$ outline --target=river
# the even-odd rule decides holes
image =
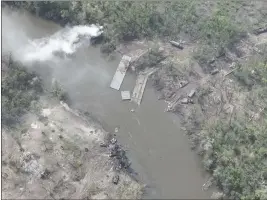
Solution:
[[[92,113],[96,118],[100,120],[104,127],[107,131],[114,132],[115,127],[119,127],[119,131],[116,134],[119,141],[126,149],[129,157],[132,162],[132,166],[138,174],[138,178],[150,187],[143,198],[157,198],[172,199],[176,198],[197,199],[208,199],[211,195],[211,191],[203,191],[202,186],[207,180],[207,175],[202,168],[200,161],[196,153],[191,150],[189,140],[185,134],[180,128],[180,124],[178,118],[169,113],[165,113],[166,104],[162,101],[157,101],[157,96],[149,81],[140,107],[129,101],[121,101],[120,92],[109,88],[110,83],[121,58],[118,54],[112,61],[101,54],[98,47],[81,46],[75,50],[74,55],[70,58],[54,60],[50,55],[52,50],[50,48],[67,41],[60,36],[64,29],[52,22],[43,20],[27,13],[11,13],[4,9],[2,13],[2,47],[3,51],[11,51],[17,55],[17,59],[22,59],[22,56],[31,53],[33,59],[41,56],[48,56],[33,65],[41,74],[46,83],[50,83],[53,78],[57,79],[62,84],[69,94],[72,102],[72,107]],[[129,72],[126,76],[122,85],[121,89],[132,91],[134,86],[136,77]],[[50,42],[53,37],[53,43],[45,47],[33,45],[32,40],[35,44],[42,42],[46,44]],[[67,31],[74,31],[70,27]],[[131,113],[131,109],[136,110]]]

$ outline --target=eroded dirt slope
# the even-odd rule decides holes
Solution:
[[[26,199],[30,198],[45,199],[58,199],[63,198],[80,199],[84,198],[101,199],[118,199],[129,198],[133,199],[141,197],[142,186],[126,173],[126,168],[125,153],[116,143],[116,139],[110,140],[109,135],[99,126],[91,120],[81,116],[77,112],[73,111],[65,104],[61,102],[61,104],[54,103],[44,104],[43,105],[41,118],[34,114],[29,114],[25,116],[23,126],[18,130],[13,130],[3,129],[2,136],[2,161],[3,165],[2,170],[3,186],[2,190],[4,199]]]

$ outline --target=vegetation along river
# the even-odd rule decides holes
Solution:
[[[111,60],[103,56],[98,47],[88,46],[86,42],[81,45],[77,48],[71,49],[73,56],[66,58],[62,58],[54,56],[55,52],[59,52],[68,53],[68,46],[74,36],[87,30],[85,26],[77,28],[63,28],[52,22],[46,21],[26,13],[11,13],[3,9],[2,19],[3,25],[3,51],[9,51],[10,50],[17,54],[17,58],[29,63],[35,62],[35,70],[39,71],[42,77],[47,84],[51,83],[53,78],[59,81],[68,93],[72,103],[72,107],[80,110],[89,112],[99,120],[107,131],[112,132],[117,128],[116,137],[127,151],[127,153],[132,162],[132,167],[138,174],[140,180],[148,185],[148,191],[144,197],[149,198],[201,198],[205,199],[210,197],[210,191],[202,191],[202,185],[207,181],[207,177],[202,169],[197,156],[190,148],[188,138],[180,128],[179,119],[164,111],[166,104],[162,101],[157,100],[157,96],[152,86],[151,82],[148,82],[141,105],[138,106],[129,101],[122,101],[120,92],[110,88],[109,85],[120,61],[122,55],[117,55]],[[133,90],[135,83],[136,76],[128,72],[121,87],[122,90]],[[134,108],[134,112],[130,111]]]

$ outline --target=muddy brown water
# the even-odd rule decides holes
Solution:
[[[130,101],[122,101],[120,92],[109,88],[110,83],[121,58],[121,55],[116,55],[114,59],[110,60],[102,56],[98,47],[83,47],[77,51],[71,59],[56,63],[46,63],[52,70],[52,76],[59,80],[68,92],[73,103],[72,106],[81,110],[90,112],[99,120],[108,131],[113,132],[116,127],[120,128],[116,134],[119,141],[126,149],[129,157],[132,162],[132,166],[137,173],[140,180],[147,184],[149,188],[143,198],[164,198],[172,199],[177,198],[198,199],[200,198],[205,199],[211,197],[211,191],[203,191],[202,186],[207,180],[207,175],[202,168],[199,158],[190,148],[190,144],[186,135],[180,128],[180,124],[178,118],[169,113],[165,113],[166,102],[157,100],[157,95],[152,87],[151,82],[148,82],[141,105],[139,107]],[[16,27],[23,31],[28,39],[33,39],[46,37],[56,32],[61,28],[54,23],[37,18],[26,13],[22,16],[18,15],[11,17],[3,13],[2,21],[3,23],[2,35],[7,35],[6,31],[14,30],[16,33]],[[128,71],[120,90],[128,90],[132,91],[134,86],[136,77]],[[17,37],[16,45],[25,45]],[[49,82],[51,77],[47,78],[43,73],[43,79]],[[3,42],[3,50],[7,44],[4,37]],[[41,69],[42,73],[47,70]],[[130,111],[133,108],[135,112]]]

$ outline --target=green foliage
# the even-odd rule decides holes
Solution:
[[[9,126],[14,124],[19,121],[20,117],[27,111],[31,110],[31,102],[38,100],[38,94],[42,92],[42,87],[41,82],[37,75],[33,72],[29,72],[19,63],[11,60],[7,71],[5,75],[2,80],[2,84],[1,88],[2,92],[2,123]]]
[[[44,18],[53,20],[62,24],[99,24],[104,25],[104,44],[101,49],[104,53],[109,53],[115,50],[117,43],[130,40],[144,38],[178,39],[182,32],[191,39],[199,39],[202,47],[195,52],[194,57],[206,71],[210,70],[209,61],[213,58],[223,54],[225,49],[231,47],[241,36],[246,24],[251,22],[247,20],[237,22],[236,12],[246,1],[225,0],[214,3],[218,10],[211,9],[209,13],[205,13],[199,9],[206,6],[203,1],[191,0],[181,0],[170,2],[102,1],[69,1],[65,2],[57,1],[29,2],[9,2],[8,4],[13,6],[22,7]],[[257,57],[247,64],[240,65],[238,69],[233,73],[240,83],[252,89],[247,98],[248,106],[265,108],[262,113],[263,119],[255,122],[249,120],[244,116],[232,119],[230,124],[225,118],[219,120],[204,131],[203,140],[208,141],[207,149],[203,153],[205,167],[213,174],[217,184],[230,199],[266,199],[267,159],[267,115],[266,111],[267,103],[267,59],[266,55]],[[25,109],[29,108],[30,103],[36,96],[30,92],[39,90],[25,81],[34,78],[27,73],[21,70],[10,70],[9,78],[4,80],[2,86],[2,104],[4,120],[15,118],[21,115]],[[136,71],[157,65],[164,57],[158,48],[153,48],[136,63]],[[52,94],[60,100],[67,101],[67,95],[56,81],[53,86]],[[204,105],[206,95],[212,92],[208,86],[197,92],[199,105]],[[192,116],[191,120],[199,124],[196,113],[201,111],[199,107]],[[246,15],[245,19],[249,19]]]
[[[229,198],[234,199],[241,199],[253,196],[254,198],[260,194],[255,193],[264,187],[265,176],[262,175],[266,173],[267,149],[266,145],[267,139],[267,117],[263,124],[255,124],[251,122],[249,123],[245,120],[239,119],[234,120],[230,125],[223,121],[218,122],[209,129],[207,135],[211,143],[212,149],[206,152],[205,159],[206,163],[212,161],[209,168],[213,173],[218,185]]]
[[[240,69],[240,68],[235,72],[234,73],[234,74],[237,79],[241,84],[246,86],[250,88],[252,87],[254,83],[252,74],[250,70],[246,69]]]
[[[227,12],[222,8],[213,13],[208,19],[201,24],[201,32],[203,39],[205,39],[209,45],[213,46],[217,48],[225,48],[227,47],[235,41],[236,41],[237,37],[241,31],[232,20],[229,16],[228,12]]]
[[[194,38],[195,37],[197,36],[197,32],[199,28],[198,23],[199,23],[201,19],[199,15],[197,15],[197,1],[194,0],[190,1],[184,0],[180,0],[182,1],[167,2],[165,6],[165,10],[163,14],[162,15],[162,30],[164,35],[172,37],[173,39],[177,39],[179,33],[183,32]]]
[[[151,26],[151,18],[156,11],[156,7],[153,3],[127,2],[115,2],[112,4],[111,2],[110,12],[114,13],[115,14],[109,16],[109,21],[112,22],[112,28],[117,31],[114,33],[117,35],[119,40],[123,39],[124,40],[139,38],[142,36],[150,36],[152,35],[155,27]]]
[[[209,141],[210,148],[204,150],[204,164],[207,169],[212,172],[217,184],[230,199],[265,199],[266,195],[267,165],[267,108],[267,86],[266,82],[267,76],[267,62],[266,52],[261,53],[251,57],[246,63],[239,63],[234,73],[234,75],[241,84],[249,88],[246,94],[245,103],[245,113],[241,115],[238,109],[231,122],[229,119],[220,117],[216,124],[210,125],[204,132],[204,141]],[[259,118],[253,119],[254,115]]]
[[[106,41],[101,47],[101,52],[104,53],[109,54],[113,52],[116,48],[116,44],[115,41],[107,40]]]
[[[215,68],[209,65],[209,61],[210,61],[217,56],[218,56],[218,53],[215,49],[208,45],[202,45],[196,49],[193,53],[193,55],[194,59],[198,61],[198,62],[205,72],[211,71],[211,70]]]
[[[222,7],[218,10],[217,10],[204,20],[199,23],[199,27],[200,37],[202,44],[194,53],[194,58],[199,61],[200,66],[202,67],[205,72],[212,70],[212,66],[208,63],[211,59],[223,55],[226,49],[229,48],[243,36],[243,31],[234,21],[230,16],[228,12]]]
[[[235,71],[234,75],[240,83],[250,88],[254,85],[258,84],[259,85],[267,85],[267,54],[265,51],[265,54],[258,56],[254,56],[248,63],[244,64],[241,66],[239,66],[238,70]]]
[[[119,41],[126,41],[138,38],[145,38],[161,37],[175,40],[179,38],[180,33],[185,33],[189,38],[198,39],[202,39],[209,45],[218,49],[224,48],[236,40],[240,30],[229,15],[230,11],[223,8],[227,7],[227,3],[223,3],[219,8],[219,10],[214,12],[210,17],[200,9],[204,5],[200,2],[195,0],[181,0],[172,2],[157,2],[113,1],[52,1],[30,2],[8,2],[8,4],[23,7],[32,12],[44,18],[53,20],[64,25],[68,23],[71,24],[100,24],[105,26],[104,42],[107,43],[102,50],[109,52],[114,49],[114,45]]]
[[[61,101],[67,102],[69,99],[67,94],[66,91],[64,91],[62,87],[58,82],[59,81],[55,81],[52,86],[52,90],[51,92],[53,96],[54,97]]]
[[[259,82],[259,83],[263,84],[267,84],[267,63],[266,60],[263,64],[263,62],[260,62],[255,65],[254,64],[254,69],[253,78]]]
[[[136,71],[141,71],[145,69],[146,68],[154,67],[155,66],[160,62],[166,58],[163,53],[158,47],[152,47],[152,48],[148,50],[148,52],[144,55],[138,60],[137,60],[135,64],[136,68]]]
[[[91,24],[91,23],[104,25],[105,29],[105,42],[114,44],[119,41],[131,40],[136,38],[166,36],[177,40],[179,32],[186,32],[187,34],[192,36],[197,33],[198,28],[196,25],[200,18],[196,14],[196,1],[194,0],[189,2],[186,0],[181,0],[179,1],[170,3],[170,2],[163,3],[159,2],[145,2],[123,1],[84,1],[72,2],[52,1],[30,2],[6,2],[7,4],[18,7],[22,7],[37,15],[46,19],[50,19],[63,25],[68,24]],[[106,45],[107,49],[114,49],[113,45]]]
[[[267,160],[267,109],[267,89],[266,85],[259,85],[258,87],[248,93],[246,101],[247,109],[250,109],[260,114],[260,118],[256,120],[251,120],[250,116],[242,116],[237,113],[237,114],[231,121],[221,118],[214,124],[210,125],[205,129],[204,134],[205,141],[209,141],[210,148],[204,150],[204,160],[205,166],[213,175],[220,189],[231,199],[265,199],[266,195],[266,187],[265,182],[267,179],[267,170],[266,166]]]

